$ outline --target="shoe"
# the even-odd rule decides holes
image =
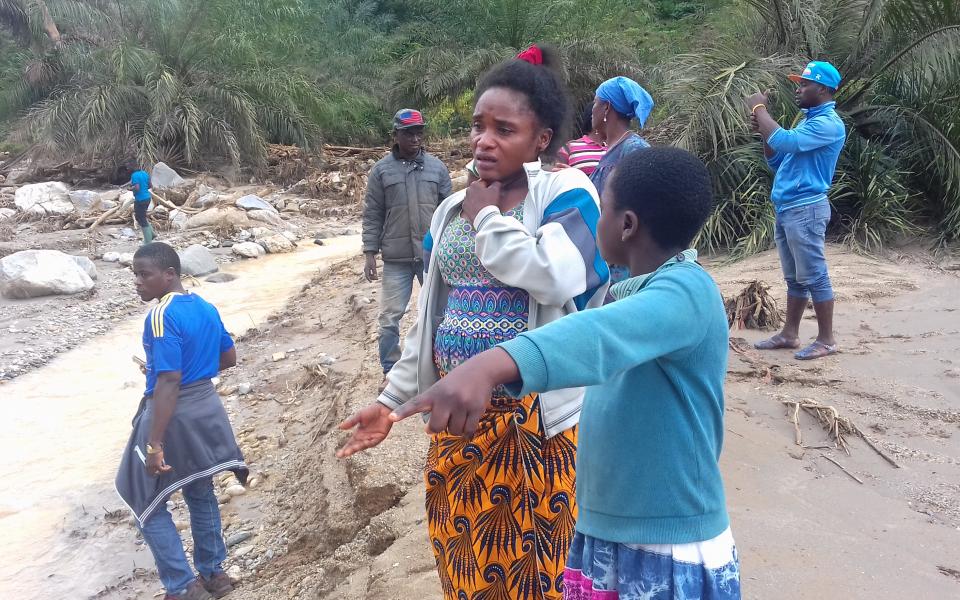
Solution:
[[[223,597],[234,590],[234,581],[225,573],[221,572],[214,575],[209,579],[204,578],[201,574],[199,578],[205,590],[210,593],[213,597],[218,599]]]
[[[171,594],[167,594],[164,596],[164,600],[211,600],[211,596],[204,587],[199,578],[193,581],[182,594],[175,595]]]

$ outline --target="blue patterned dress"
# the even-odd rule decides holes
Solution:
[[[428,530],[444,595],[447,600],[469,599],[560,600],[563,592],[563,571],[574,533],[576,511],[574,495],[576,427],[545,439],[539,414],[539,397],[535,394],[516,399],[501,389],[497,389],[473,439],[441,434],[432,438],[425,471]],[[436,266],[450,290],[444,317],[434,337],[434,360],[441,377],[467,359],[527,330],[529,293],[496,280],[481,264],[475,252],[475,230],[462,216],[456,216],[444,230],[435,249]],[[505,214],[523,221],[523,204]]]

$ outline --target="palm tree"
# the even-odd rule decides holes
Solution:
[[[944,242],[960,237],[960,86],[960,3],[956,0],[825,0],[813,3],[796,0],[747,0],[745,32],[726,45],[673,59],[666,90],[681,127],[673,142],[700,154],[712,168],[720,206],[698,241],[702,247],[714,249],[731,245],[738,256],[764,249],[772,242],[773,211],[768,199],[771,177],[763,162],[759,142],[749,133],[741,99],[753,91],[770,88],[776,90],[776,109],[784,126],[795,124],[800,115],[790,101],[793,87],[784,76],[812,59],[830,60],[845,77],[836,104],[848,127],[848,137],[831,194],[840,233],[856,245],[873,249],[898,234],[914,231],[920,221],[932,225]]]
[[[613,28],[608,32],[599,31],[600,22],[614,23],[614,16],[635,7],[607,0],[585,0],[581,2],[565,2],[553,0],[481,0],[465,3],[438,2],[433,0],[403,2],[407,16],[404,32],[408,40],[394,93],[399,100],[426,106],[447,99],[454,99],[473,89],[479,76],[492,65],[513,55],[535,42],[552,42],[561,53],[568,83],[575,98],[589,97],[599,83],[610,76],[623,74],[641,78],[635,59],[636,52],[631,43]]]
[[[133,157],[143,165],[160,159],[191,166],[220,161],[257,163],[262,159],[266,141],[308,145],[319,133],[305,114],[318,95],[312,81],[295,68],[265,60],[260,50],[270,41],[265,38],[254,39],[256,17],[275,3],[273,17],[297,21],[296,3],[213,0],[140,0],[121,4],[92,0],[83,5],[89,14],[99,14],[99,19],[84,19],[78,2],[58,4],[59,9],[71,5],[72,12],[64,11],[62,38],[51,48],[44,46],[25,55],[21,74],[0,95],[0,112],[21,114],[17,137],[33,144],[34,154],[64,156],[80,161],[107,160],[116,163]],[[5,8],[13,0],[0,0]]]

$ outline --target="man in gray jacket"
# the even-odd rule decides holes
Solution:
[[[381,309],[379,317],[379,358],[385,375],[401,357],[399,323],[406,310],[412,291],[414,276],[422,285],[423,271],[423,238],[430,227],[432,216],[439,203],[451,193],[451,181],[447,167],[439,160],[422,149],[425,122],[421,113],[412,109],[400,109],[393,118],[394,144],[391,153],[376,163],[369,173],[363,216],[362,240],[365,257],[364,274],[369,282],[377,279],[376,254],[380,253],[384,262],[383,271]]]

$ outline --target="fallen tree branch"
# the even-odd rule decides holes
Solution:
[[[835,465],[839,468],[846,474],[860,484],[864,484],[864,482],[849,471],[838,462],[825,454],[821,453],[821,456],[829,461]]]

